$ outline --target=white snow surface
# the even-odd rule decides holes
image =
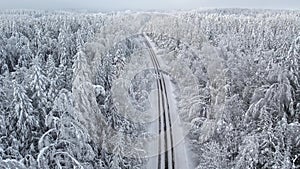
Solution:
[[[166,91],[168,96],[168,101],[170,108],[170,112],[172,127],[172,133],[174,149],[175,163],[175,168],[182,169],[187,169],[194,167],[189,165],[193,164],[189,160],[189,155],[188,144],[186,143],[185,136],[186,134],[183,129],[177,109],[177,103],[175,93],[175,88],[172,82],[170,77],[164,74],[165,83],[166,87]],[[153,139],[147,143],[147,148],[148,156],[149,160],[146,166],[147,169],[157,169],[158,165],[158,153],[164,154],[164,151],[158,152],[158,141],[160,136],[162,141],[163,139],[164,133],[158,134],[158,101],[157,97],[158,93],[158,90],[154,90],[156,91],[152,92],[149,98],[152,105],[151,110],[153,122],[151,124],[149,128],[149,133],[154,133],[158,136]],[[168,66],[164,63],[163,56],[157,55],[158,61],[161,67],[161,68]],[[154,48],[155,44],[151,42],[147,35],[146,38],[150,43],[156,55],[159,51]],[[161,156],[161,168],[164,168],[164,156]],[[169,146],[168,156],[170,159],[171,153],[170,148]],[[170,145],[170,137],[168,133],[168,145]],[[168,127],[166,132],[171,132]],[[171,167],[170,162],[168,167]],[[167,126],[169,125],[167,121]],[[163,147],[160,149],[163,150]]]

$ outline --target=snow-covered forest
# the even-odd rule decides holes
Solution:
[[[0,11],[0,168],[66,168],[129,169],[146,168],[148,161],[145,142],[153,136],[146,121],[150,118],[145,114],[147,106],[142,107],[139,111],[122,104],[127,94],[139,103],[149,103],[142,99],[149,99],[148,93],[152,88],[144,94],[136,94],[139,85],[145,84],[146,73],[155,74],[155,70],[146,68],[147,60],[138,58],[149,57],[146,53],[145,40],[154,48],[153,53],[157,53],[163,74],[169,77],[174,87],[175,106],[181,123],[191,166],[198,169],[245,169],[249,168],[266,169],[296,169],[300,167],[300,11],[231,9],[216,9],[172,12],[110,12],[106,13],[75,11],[4,10]],[[141,79],[125,92],[118,85],[125,79]],[[125,80],[123,88],[128,84]],[[153,76],[150,82],[155,81]]]

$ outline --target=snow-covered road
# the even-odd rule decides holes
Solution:
[[[173,85],[171,79],[168,75],[162,73],[160,64],[164,64],[162,60],[156,56],[154,44],[153,46],[150,41],[146,34],[142,35],[145,39],[145,44],[147,47],[150,54],[151,60],[153,64],[157,78],[156,84],[157,88],[157,91],[153,93],[150,98],[150,101],[153,106],[153,112],[152,116],[153,116],[157,119],[152,122],[149,129],[152,132],[156,134],[156,137],[147,143],[147,148],[149,160],[146,166],[147,169],[186,169],[190,169],[189,162],[188,153],[185,142],[184,137],[185,136],[182,129],[179,116],[177,112],[176,103]]]

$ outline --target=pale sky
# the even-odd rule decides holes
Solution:
[[[213,8],[256,8],[279,9],[296,9],[300,10],[300,0],[0,0],[0,9],[14,9],[12,8],[20,9],[96,9],[108,11],[113,10],[123,10],[127,9],[136,10],[155,10],[186,9]]]

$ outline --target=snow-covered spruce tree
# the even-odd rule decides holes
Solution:
[[[75,167],[82,168],[94,168],[99,166],[98,160],[96,159],[97,155],[96,153],[95,146],[92,142],[85,128],[80,124],[75,116],[73,107],[72,94],[68,91],[66,89],[62,89],[57,97],[54,102],[53,110],[48,114],[46,120],[46,124],[49,129],[40,137],[38,145],[40,151],[37,158],[38,168],[54,168],[52,167],[71,168]]]
[[[19,67],[24,67],[29,68],[30,62],[31,64],[32,56],[33,55],[29,46],[29,43],[27,39],[26,45],[23,45],[20,51],[20,56],[18,60],[18,63]]]
[[[112,151],[112,161],[110,163],[110,167],[113,168],[120,169],[125,168],[127,167],[123,158],[124,156],[124,152],[123,154],[124,148],[123,146],[125,145],[124,140],[124,136],[122,132],[117,132],[117,133],[112,139],[111,137],[111,141],[113,141],[113,145],[114,147]]]
[[[52,106],[53,102],[57,95],[59,91],[61,86],[59,86],[58,81],[59,74],[58,73],[58,69],[55,64],[55,61],[52,55],[49,55],[48,58],[46,65],[47,78],[49,81],[49,88],[47,93],[48,105],[50,107]]]
[[[59,118],[54,110],[49,113],[52,108],[52,104],[62,88],[67,88],[71,89],[71,85],[73,57],[77,50],[77,45],[82,45],[95,31],[96,23],[99,17],[84,19],[86,15],[71,15],[61,12],[49,14],[39,11],[11,11],[7,13],[15,14],[8,17],[6,12],[0,14],[1,21],[0,28],[0,75],[1,73],[0,82],[0,117],[1,121],[0,144],[1,167],[8,168],[15,166],[24,166],[28,168],[36,168],[35,161],[37,157],[38,148],[37,140],[46,132],[51,128],[45,125],[45,116],[52,113],[57,122]],[[32,60],[34,56],[38,56],[39,64],[34,64],[35,60]],[[61,64],[60,70],[56,66],[60,65],[60,60],[66,64]],[[60,32],[64,32],[65,35],[58,38]],[[89,32],[88,35],[81,37],[85,32]],[[45,61],[49,61],[49,65],[45,65]],[[51,131],[50,133],[55,136],[55,132]],[[60,56],[68,56],[60,59]],[[15,85],[11,82],[13,78]],[[49,55],[54,56],[48,59]],[[16,164],[19,162],[23,164]]]
[[[291,112],[291,114],[288,118],[289,121],[296,121],[300,122],[300,76],[300,35],[294,42],[291,46],[289,51],[288,56],[285,61],[285,64],[289,71],[288,70],[288,74],[292,89],[293,89],[293,100],[292,104],[293,108],[293,112]]]
[[[8,114],[6,121],[7,131],[6,141],[7,141],[6,149],[4,155],[5,158],[10,158],[19,160],[26,155],[31,153],[35,151],[34,143],[36,141],[34,137],[37,137],[38,130],[38,126],[39,122],[35,113],[34,113],[31,99],[28,96],[23,86],[14,81],[14,91],[13,100],[11,106],[12,112]]]
[[[66,74],[67,67],[62,64],[59,64],[59,65],[57,69],[57,82],[56,82],[59,88],[59,89],[66,88],[67,88],[67,72]]]
[[[76,41],[72,41],[74,36],[71,31],[70,29],[71,29],[69,25],[64,25],[63,28],[60,29],[60,31],[57,41],[58,39],[58,45],[59,59],[59,63],[64,65],[68,67],[69,68],[71,68],[73,63],[73,56],[76,54],[77,50],[76,46],[74,46],[76,43]]]
[[[13,94],[13,90],[12,85],[11,76],[8,71],[7,73],[4,73],[4,75],[0,75],[0,112],[3,112],[1,113],[5,114],[7,113],[6,111],[9,107],[11,103]]]
[[[14,108],[15,112],[11,117],[15,117],[17,120],[16,127],[20,129],[24,126],[26,126],[26,123],[23,122],[29,122],[30,118],[29,116],[32,116],[33,108],[31,99],[28,97],[26,92],[23,86],[14,81],[14,98],[12,104],[15,109]]]
[[[110,163],[111,159],[111,153],[110,155],[108,151],[107,140],[108,140],[107,137],[106,132],[107,131],[103,130],[101,136],[102,140],[100,152],[100,165],[101,169],[107,168]]]
[[[7,137],[9,133],[8,129],[8,125],[10,125],[10,121],[8,119],[9,112],[10,108],[12,108],[11,104],[13,99],[13,85],[11,81],[11,76],[8,71],[8,69],[5,71],[4,71],[3,75],[0,75],[0,161],[4,156],[4,154],[7,147],[9,146],[7,140],[8,142],[8,137]]]
[[[293,101],[292,96],[292,89],[286,72],[278,65],[274,63],[270,63],[270,68],[267,78],[268,83],[260,88],[256,89],[253,96],[250,107],[245,115],[245,124],[247,135],[255,137],[259,145],[258,150],[257,158],[255,166],[258,168],[288,168],[292,165],[291,161],[292,157],[290,153],[290,149],[286,147],[291,147],[290,141],[291,137],[284,126],[288,126],[287,120],[287,116],[289,116],[292,111],[291,102]],[[243,152],[240,152],[239,157],[243,156]],[[285,161],[284,163],[281,161]],[[287,162],[289,162],[289,166]]]
[[[39,113],[40,115],[40,119],[41,121],[45,118],[46,114],[46,109],[47,101],[46,90],[49,81],[45,75],[43,69],[42,70],[41,58],[37,56],[33,59],[32,64],[32,65],[30,69],[31,74],[29,78],[30,80],[30,85],[29,83],[31,94],[32,94],[31,97],[33,101],[32,103],[35,109],[35,111]]]
[[[19,38],[18,40],[19,36],[19,35],[16,31],[11,37],[7,39],[7,43],[5,47],[6,53],[6,62],[10,71],[12,71],[17,63],[18,57],[18,53],[19,53],[18,49],[18,45],[17,45]]]

